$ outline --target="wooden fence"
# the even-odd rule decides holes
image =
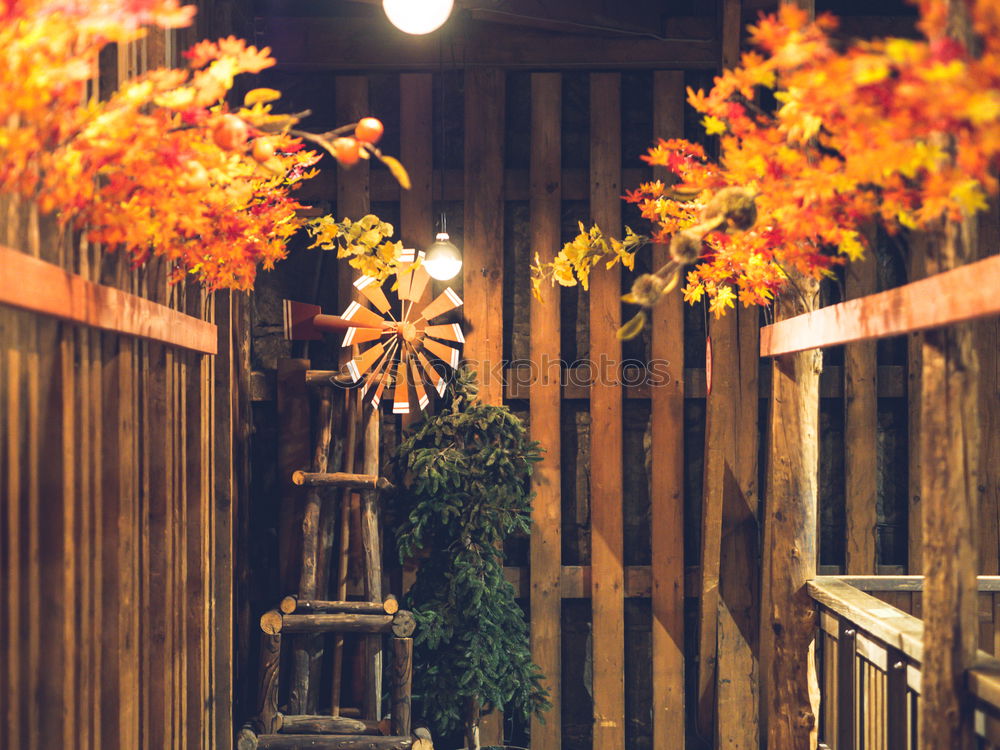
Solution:
[[[466,357],[480,366],[487,399],[506,402],[529,421],[532,433],[549,451],[536,476],[535,525],[528,549],[512,554],[507,572],[529,609],[533,651],[555,700],[545,723],[531,724],[532,747],[678,747],[725,739],[736,746],[753,746],[762,732],[758,717],[763,704],[756,677],[766,631],[760,630],[761,523],[756,433],[768,424],[762,399],[770,397],[776,377],[769,369],[760,370],[757,311],[741,311],[709,324],[715,358],[710,398],[703,355],[706,328],[701,312],[673,297],[655,310],[648,339],[624,353],[615,339],[622,279],[614,270],[586,296],[575,290],[546,289],[543,303],[529,299],[526,267],[536,250],[544,261],[576,233],[576,220],[594,218],[607,227],[622,224],[619,196],[625,189],[654,176],[626,161],[633,143],[638,152],[655,136],[693,135],[683,116],[684,88],[692,79],[679,69],[649,74],[469,71],[440,75],[425,73],[329,76],[326,89],[368,101],[372,112],[401,134],[400,154],[419,189],[402,193],[380,169],[325,174],[304,188],[303,200],[335,202],[338,216],[373,210],[396,223],[405,245],[420,247],[431,237],[438,210],[448,208],[449,230],[465,252]],[[845,534],[855,541],[847,572],[878,573],[875,517],[877,416],[868,406],[906,398],[912,372],[903,361],[876,365],[869,355],[823,368],[817,396],[852,403],[843,442],[854,448],[845,500],[850,508],[871,510]],[[602,352],[615,370],[627,358],[666,365],[665,379],[631,383],[626,376],[592,382]],[[464,118],[466,137],[456,160],[433,159],[438,117]],[[632,116],[623,100],[636,107],[637,80],[647,86],[648,103]],[[390,443],[400,427],[387,418],[383,432]],[[283,295],[303,284],[289,276]],[[654,248],[652,265],[665,257],[666,248]],[[270,341],[254,356],[264,359],[274,346]],[[269,318],[257,308],[262,331]],[[327,356],[318,343],[313,360]],[[642,552],[628,549],[640,539]]]
[[[138,271],[126,260],[61,232],[51,218],[39,217],[32,207],[9,198],[0,204],[0,309],[0,718],[0,747],[45,750],[58,747],[163,749],[232,747],[237,523],[245,490],[247,443],[246,424],[249,340],[246,296],[226,293],[208,295],[196,287],[166,284],[166,264],[154,261]],[[104,56],[93,92],[104,94],[132,74],[175,60],[176,34],[156,33]]]

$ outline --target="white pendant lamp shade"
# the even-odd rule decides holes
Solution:
[[[415,35],[427,34],[436,30],[442,26],[449,17],[453,8],[454,0],[383,0],[383,7],[386,14],[391,23],[404,32]]]
[[[447,233],[440,233],[436,236],[436,240],[427,250],[423,264],[430,276],[438,281],[446,281],[452,279],[461,271],[463,263],[461,254],[456,246],[452,243]]]

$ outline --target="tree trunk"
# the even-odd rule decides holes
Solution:
[[[767,718],[768,747],[783,750],[810,750],[817,745],[815,707],[818,700],[818,685],[814,665],[815,608],[804,584],[816,574],[817,545],[819,382],[823,356],[818,349],[773,358],[772,402],[765,507],[765,550],[762,634],[768,636],[767,657],[770,661]],[[776,319],[785,319],[817,309],[819,283],[797,276],[798,293],[792,288],[778,301]]]
[[[975,661],[978,634],[976,566],[977,554],[973,524],[977,518],[978,493],[975,472],[979,438],[979,369],[972,324],[960,324],[924,333],[920,443],[922,459],[921,494],[923,498],[924,600],[924,647],[922,733],[925,746],[967,750],[974,747],[973,706],[965,688],[965,672]],[[928,262],[930,273],[940,272],[962,264],[975,247],[972,227],[950,223]]]
[[[480,732],[481,710],[478,700],[474,698],[468,698],[466,705],[465,735],[466,736],[465,745],[466,750],[480,750]]]

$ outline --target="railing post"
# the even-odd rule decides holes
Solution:
[[[836,746],[834,750],[854,750],[855,746],[856,686],[856,631],[851,623],[840,620],[837,644],[837,713]]]
[[[908,750],[907,737],[907,665],[903,654],[895,649],[888,649],[887,656],[887,692],[886,696],[887,746],[892,750]]]

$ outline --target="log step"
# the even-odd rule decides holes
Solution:
[[[394,486],[387,478],[374,475],[358,474],[340,472],[324,473],[295,471],[292,476],[292,481],[294,485],[356,489],[365,489],[383,491],[393,490]]]
[[[275,635],[282,632],[295,633],[348,633],[391,634],[399,638],[408,638],[414,633],[416,623],[412,613],[406,610],[400,610],[391,615],[385,614],[380,615],[344,613],[284,614],[278,610],[269,610],[260,617],[260,627],[266,634]]]
[[[279,714],[278,721],[278,732],[285,734],[322,734],[345,735],[388,735],[388,721],[379,722],[341,716],[315,715],[291,715]]]
[[[399,611],[399,603],[395,596],[390,594],[381,602],[341,601],[309,600],[300,600],[294,595],[287,596],[282,599],[279,607],[282,613],[286,614],[317,613],[340,613],[392,615]]]
[[[260,750],[417,750],[425,746],[430,750],[434,747],[425,740],[417,739],[413,737],[393,736],[376,737],[372,736],[338,736],[307,734],[273,734],[256,736],[257,743],[254,747]]]

